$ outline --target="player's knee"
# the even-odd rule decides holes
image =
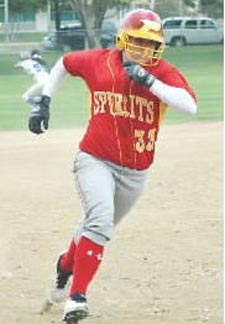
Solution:
[[[96,219],[91,221],[87,219],[84,226],[84,231],[83,231],[85,235],[97,243],[105,245],[111,238],[112,237],[114,228],[113,215],[106,215],[105,213],[105,215]]]
[[[90,229],[85,229],[85,231],[81,234],[87,237],[91,240],[98,244],[102,245],[106,245],[109,240],[110,242],[111,236],[112,238],[112,233],[108,233],[110,232],[108,230],[107,233],[101,231],[95,232],[97,231],[93,231]]]

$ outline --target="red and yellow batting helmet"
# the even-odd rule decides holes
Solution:
[[[155,42],[155,51],[149,50],[148,56],[149,61],[147,65],[156,65],[160,59],[162,54],[165,49],[165,42],[162,27],[162,23],[160,17],[154,12],[149,10],[141,9],[137,9],[128,13],[124,18],[122,22],[120,31],[118,35],[117,42],[117,47],[122,50],[132,53],[139,50],[144,48],[144,46],[134,46],[131,42],[132,38],[147,40]]]

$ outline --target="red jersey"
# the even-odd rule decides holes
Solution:
[[[159,98],[153,95],[149,89],[132,80],[128,77],[122,64],[122,52],[117,49],[94,49],[77,52],[72,52],[65,55],[63,61],[66,70],[73,76],[79,76],[84,79],[91,93],[91,116],[86,133],[80,144],[80,149],[97,157],[132,169],[143,170],[148,168],[152,163],[154,158],[155,144],[159,128],[160,122],[167,108],[165,104],[161,102]],[[157,66],[145,68],[152,74],[157,78],[168,85],[186,89],[194,98],[194,93],[185,78],[179,70],[168,62],[164,60],[160,60]]]

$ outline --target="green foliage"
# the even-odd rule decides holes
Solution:
[[[170,1],[166,0],[159,0],[161,1],[156,1],[155,6],[155,11],[159,14],[162,19],[168,17],[173,16],[177,16],[179,15],[179,11],[180,9],[178,5],[178,0],[173,1],[175,0]]]
[[[223,0],[183,0],[185,5],[189,7],[194,8],[198,7],[199,12],[200,12],[203,14],[210,16],[210,17],[221,18],[223,17]]]
[[[219,18],[223,18],[223,0],[201,0],[200,3],[200,11],[204,14],[212,17]]]
[[[184,0],[185,5],[186,5],[192,8],[195,8],[197,3],[195,0]]]

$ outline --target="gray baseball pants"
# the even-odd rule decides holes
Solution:
[[[77,190],[81,200],[84,212],[84,216],[75,235],[75,241],[78,242],[81,236],[85,236],[92,240],[96,243],[101,245],[105,245],[107,241],[111,238],[115,225],[129,212],[143,191],[147,173],[147,170],[140,171],[120,166],[104,160],[101,160],[93,156],[82,151],[78,151],[75,159],[74,166],[75,182]]]

